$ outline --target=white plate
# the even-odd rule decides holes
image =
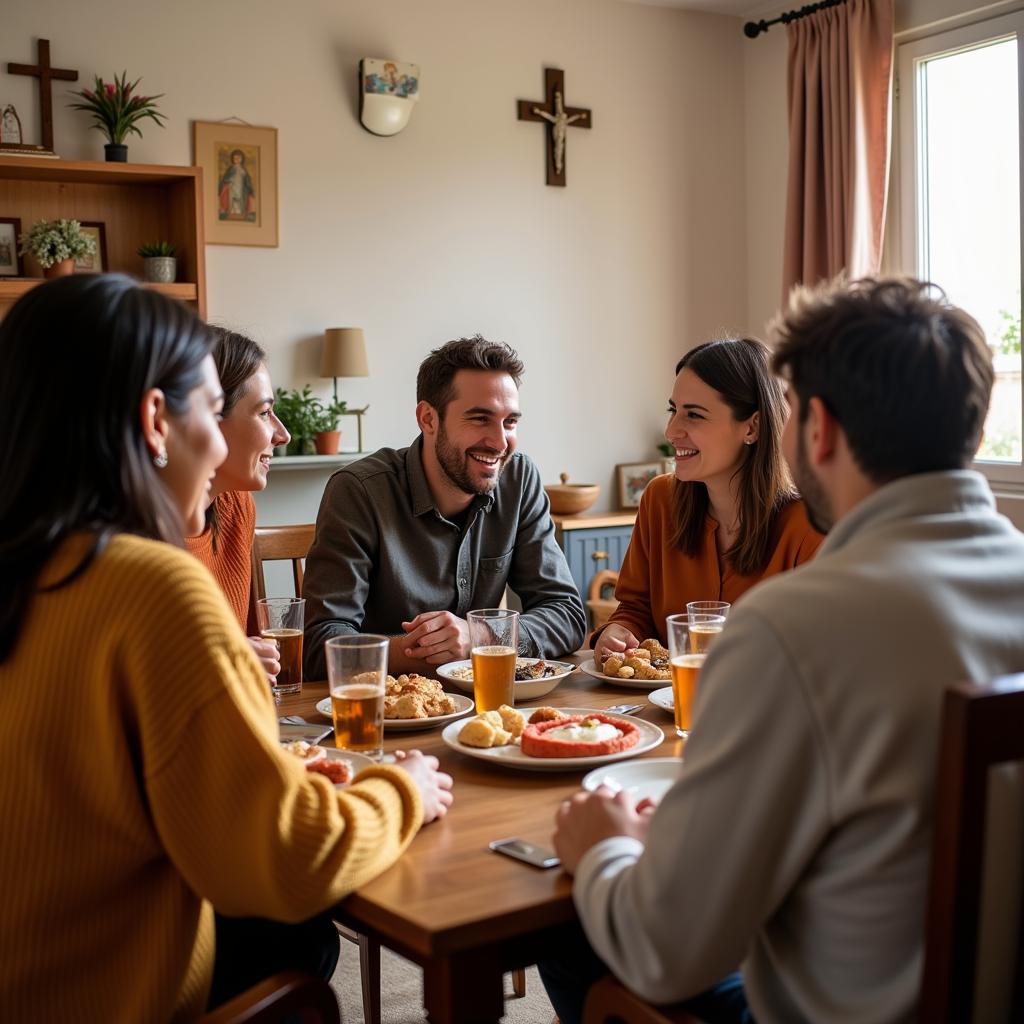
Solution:
[[[548,659],[520,658],[516,661],[532,664],[542,660],[559,670],[553,675],[533,680],[515,681],[514,696],[516,702],[533,699],[544,696],[551,692],[558,686],[559,682],[574,671],[573,665]],[[473,688],[472,678],[468,680],[452,675],[453,670],[472,667],[472,660],[460,660],[443,665],[436,669],[437,675],[447,680],[460,689],[466,692],[472,692]]]
[[[474,701],[459,694],[446,694],[455,702],[456,712],[449,714],[424,718],[402,719],[384,719],[384,732],[415,731],[429,729],[452,722],[473,710],[474,706]],[[331,702],[329,697],[323,699],[316,704],[316,710],[327,718],[332,718]]]
[[[669,713],[670,715],[674,715],[674,698],[673,691],[671,686],[667,686],[649,693],[648,698],[649,702]]]
[[[661,728],[634,717],[613,715],[608,717],[631,722],[637,726],[640,732],[639,742],[630,749],[613,754],[566,758],[539,758],[524,754],[517,744],[488,748],[476,748],[461,744],[458,740],[459,733],[467,723],[463,721],[450,723],[443,731],[442,738],[449,747],[465,755],[493,763],[499,766],[519,770],[549,772],[572,771],[627,759],[651,750],[664,740],[664,734]],[[565,707],[558,710],[568,715],[603,713],[599,708]]]
[[[608,676],[598,669],[593,659],[590,659],[579,666],[582,671],[603,682],[626,688],[653,690],[664,687],[666,683],[665,679],[646,680]]]
[[[584,777],[581,784],[584,789],[593,791],[603,784],[615,791],[625,790],[635,803],[646,798],[659,801],[679,777],[682,760],[678,758],[652,758],[618,765],[593,770]]]

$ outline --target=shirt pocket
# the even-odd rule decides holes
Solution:
[[[498,556],[489,558],[481,558],[479,562],[479,571],[482,573],[497,574],[507,574],[511,561],[513,553],[513,549],[508,550],[510,551]]]

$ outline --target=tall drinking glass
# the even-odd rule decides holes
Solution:
[[[257,620],[262,638],[278,641],[281,668],[271,686],[276,701],[280,701],[282,695],[301,692],[302,676],[304,612],[305,600],[300,598],[265,598],[257,600]]]
[[[688,614],[671,615],[666,619],[670,656],[676,734],[685,739],[690,733],[692,710],[700,671],[704,663],[706,655],[695,648]]]
[[[689,613],[687,617],[689,625],[690,641],[693,653],[707,653],[711,645],[722,631],[726,621],[725,617],[721,615],[714,615]]]
[[[325,654],[335,733],[336,748],[362,753],[379,760],[383,754],[383,718],[387,668],[388,640],[386,636],[370,634],[362,635],[355,634],[333,637],[325,642]]]
[[[503,704],[512,706],[514,702],[514,681],[518,647],[518,612],[506,609],[483,609],[469,612],[467,618],[469,624],[474,686],[474,699],[478,713],[496,709]]]

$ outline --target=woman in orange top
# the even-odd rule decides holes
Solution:
[[[213,480],[203,533],[186,539],[187,549],[211,571],[268,675],[274,677],[280,669],[277,642],[260,639],[251,596],[251,551],[256,521],[255,505],[250,492],[265,489],[274,446],[288,443],[291,436],[274,412],[274,394],[265,362],[266,354],[251,338],[219,327],[210,328],[216,337],[213,356],[224,393],[221,430],[229,452]]]
[[[607,624],[593,639],[597,661],[652,637],[666,641],[666,616],[684,611],[691,600],[734,601],[763,578],[794,567],[811,558],[824,538],[809,525],[803,504],[793,486],[780,448],[788,408],[780,385],[770,370],[770,351],[758,340],[743,338],[711,341],[692,350],[678,362],[665,436],[675,448],[675,474],[657,477],[644,491],[631,541],[620,569],[615,595],[620,603]]]

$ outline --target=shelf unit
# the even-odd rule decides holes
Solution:
[[[0,216],[20,218],[23,232],[39,219],[65,218],[104,223],[108,269],[142,277],[142,258],[135,252],[141,244],[165,239],[176,245],[178,283],[146,285],[192,306],[202,318],[206,313],[205,256],[202,205],[202,170],[198,167],[125,164],[0,156]],[[45,279],[40,277],[0,278],[0,317],[22,295]]]

